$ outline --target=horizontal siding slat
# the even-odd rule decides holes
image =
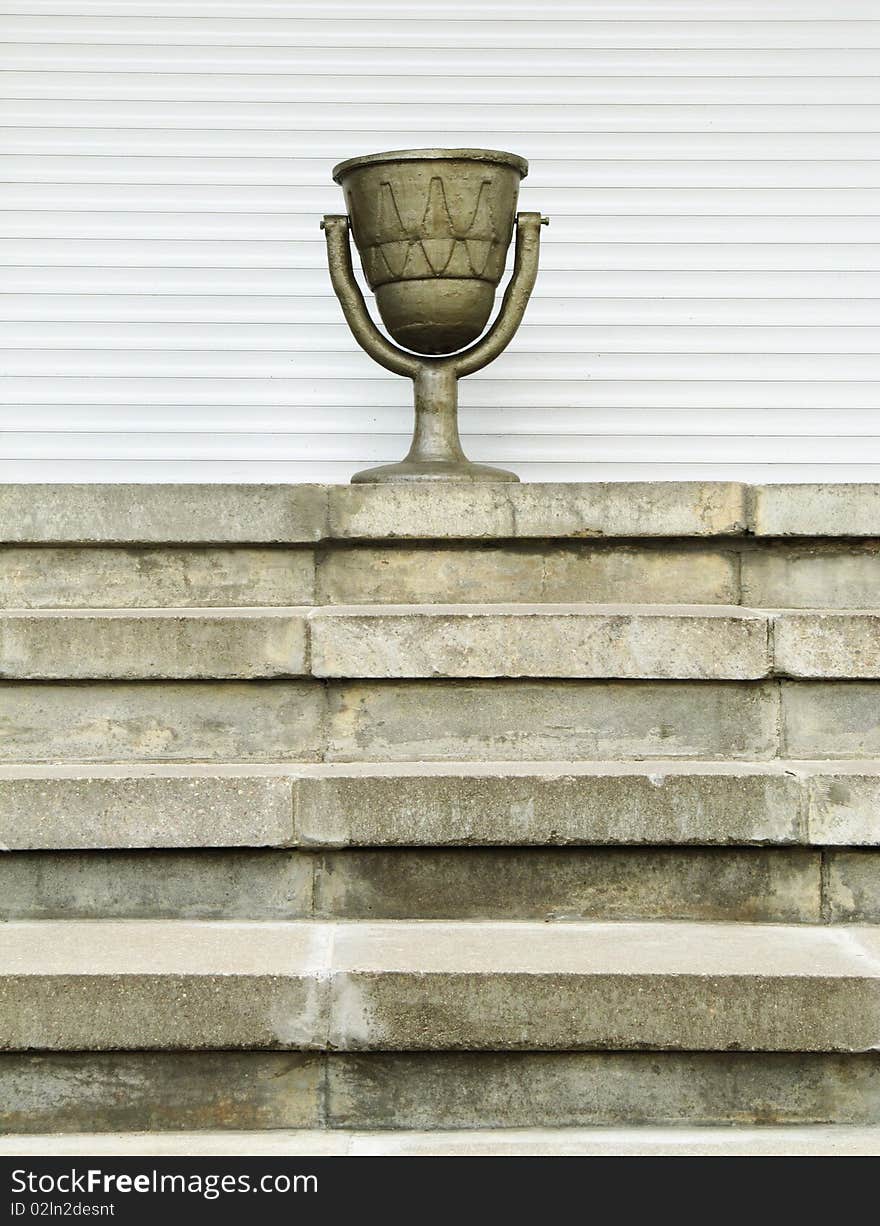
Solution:
[[[764,327],[758,325],[713,327],[633,325],[604,326],[572,323],[547,326],[528,322],[519,329],[520,351],[532,354],[552,354],[579,351],[637,355],[660,354],[767,354],[845,354],[880,351],[880,326]],[[357,351],[345,323],[251,324],[194,323],[158,324],[103,322],[97,325],[62,322],[25,323],[0,321],[0,350],[35,350],[80,349],[93,352],[107,351],[108,363],[116,349],[162,351],[163,355],[177,351],[210,350],[273,354],[276,361],[284,354]],[[875,306],[875,321],[880,316]]]
[[[83,323],[131,325],[163,324],[178,321],[178,326],[200,326],[215,336],[232,334],[233,324],[243,337],[258,327],[266,335],[287,335],[287,325],[340,324],[342,310],[334,297],[199,296],[143,294],[139,295],[52,293],[29,295],[0,293],[0,319],[27,324],[50,323],[71,326]],[[638,328],[642,327],[709,328],[723,332],[729,327],[778,330],[824,327],[840,330],[877,325],[880,314],[880,298],[692,298],[555,298],[541,295],[532,298],[523,327],[550,325]],[[101,341],[104,327],[92,327],[89,331]]]
[[[443,39],[419,38],[413,26],[405,23],[391,45],[374,46],[368,51],[347,45],[344,27],[330,46],[237,46],[153,44],[115,45],[90,44],[88,40],[27,43],[5,41],[0,47],[0,71],[19,73],[143,73],[197,77],[222,74],[237,83],[246,76],[296,78],[325,76],[352,79],[417,75],[509,78],[574,77],[584,79],[619,77],[810,77],[815,79],[877,76],[876,49],[853,42],[846,48],[753,48],[749,49],[587,48],[569,47],[561,30],[553,47],[500,48],[477,40],[455,49],[454,56],[437,56],[444,48]]]
[[[0,267],[68,269],[51,286],[78,293],[76,276],[88,267],[94,280],[80,289],[91,290],[105,270],[113,277],[116,269],[151,268],[156,277],[180,269],[216,272],[220,269],[272,270],[296,279],[297,288],[316,294],[326,289],[326,252],[322,240],[286,243],[271,240],[183,241],[156,239],[20,239],[0,239]],[[535,294],[543,297],[544,284],[550,271],[581,272],[637,271],[808,272],[823,271],[841,273],[880,271],[880,242],[796,242],[650,243],[643,242],[573,243],[550,241],[547,234],[541,246],[541,271]]]
[[[447,133],[442,145],[459,146],[472,139],[477,121],[486,127],[509,132],[527,157],[531,151],[523,143],[533,133],[543,133],[549,126],[560,132],[611,131],[794,132],[841,131],[874,132],[880,129],[880,107],[863,99],[850,103],[811,100],[799,105],[760,103],[753,98],[736,104],[693,104],[665,105],[582,102],[570,99],[563,105],[517,99],[501,106],[485,100],[476,113],[472,102],[445,101],[441,109],[410,97],[404,102],[381,101],[352,108],[349,103],[327,100],[318,105],[217,100],[210,103],[112,99],[112,107],[102,100],[14,96],[3,107],[3,122],[10,126],[107,127],[164,130],[261,130],[272,128],[293,132],[338,133],[346,152],[371,152],[375,132],[407,126],[411,134],[407,145],[426,131]],[[352,150],[351,133],[358,133],[359,148]],[[541,145],[536,143],[530,155],[541,156]]]
[[[645,19],[688,21],[693,19],[769,21],[821,19],[829,17],[826,0],[773,0],[772,7],[762,0],[714,0],[708,12],[705,0],[590,0],[587,8],[582,0],[545,0],[540,9],[544,21],[575,16],[592,20],[641,21]],[[242,17],[242,0],[10,0],[0,6],[0,14],[33,15],[145,17],[162,16],[207,18]],[[410,21],[439,18],[472,21],[498,17],[507,20],[530,19],[535,11],[531,5],[523,6],[521,0],[422,0],[415,15],[410,0],[370,0],[370,18],[376,20],[404,17]],[[363,19],[363,0],[248,0],[246,11],[250,18]],[[866,19],[876,15],[873,0],[837,0],[833,12],[836,21]]]
[[[26,378],[67,375],[176,377],[182,379],[207,377],[258,378],[267,379],[275,377],[328,378],[380,378],[379,368],[355,347],[344,351],[292,352],[116,350],[30,350],[4,351],[0,357],[0,376]],[[538,351],[530,351],[522,344],[515,350],[508,350],[492,366],[496,378],[557,379],[744,379],[837,379],[844,367],[847,377],[857,380],[880,380],[880,353],[851,351],[842,359],[836,354],[802,354],[768,353],[736,355],[716,353],[672,354],[557,352],[549,365]],[[482,372],[470,377],[476,381],[486,375]]]
[[[406,451],[409,434],[330,435],[226,434],[216,431],[199,434],[163,433],[0,432],[0,437],[4,456],[31,460],[46,457],[176,460],[269,460],[313,458],[317,461],[346,460],[355,450],[369,462],[389,462]],[[479,435],[465,436],[469,452],[475,460],[504,463],[528,461],[569,462],[574,459],[613,462],[748,462],[754,455],[754,442],[750,437],[569,435],[560,440],[544,434],[498,437]],[[852,443],[833,437],[761,437],[764,462],[845,463],[852,455]],[[857,442],[863,462],[880,462],[880,438],[860,438]]]
[[[414,135],[410,129],[378,129],[368,133],[289,130],[103,127],[31,127],[3,128],[0,143],[5,154],[32,161],[41,174],[51,164],[68,165],[71,170],[101,170],[99,159],[117,158],[119,173],[153,172],[166,161],[172,170],[180,158],[192,173],[207,174],[214,159],[230,171],[242,163],[242,173],[265,171],[266,165],[250,166],[257,159],[273,160],[276,167],[306,183],[325,184],[341,147],[353,153],[406,147]],[[585,174],[591,160],[634,161],[684,160],[697,161],[823,161],[834,165],[847,160],[876,160],[880,155],[880,131],[639,131],[546,131],[523,133],[508,128],[498,131],[474,126],[466,136],[479,147],[497,148],[512,145],[535,160],[543,181],[553,175]],[[419,138],[429,147],[443,146],[451,140],[449,131],[420,129]]]
[[[698,215],[813,216],[841,217],[880,214],[880,188],[806,188],[800,189],[722,188],[629,188],[522,187],[519,207],[545,211],[558,223],[561,235],[569,240],[588,228],[590,215]],[[16,184],[7,184],[2,191],[3,210],[35,213],[64,210],[68,213],[112,210],[117,215],[149,209],[159,213],[180,212],[280,215],[292,226],[310,224],[313,230],[322,214],[344,211],[340,190],[332,183],[322,188],[249,187],[240,185],[222,190],[200,185]]]
[[[273,74],[196,74],[68,71],[34,72],[5,72],[3,89],[12,98],[124,101],[228,102],[363,103],[395,103],[406,107],[415,92],[423,104],[459,103],[464,93],[472,106],[490,101],[496,105],[522,101],[564,108],[567,101],[652,105],[679,104],[875,104],[880,103],[880,76],[863,76],[663,76],[549,77],[545,76],[469,77],[466,84],[453,72],[446,76],[419,75],[347,76],[341,79]]]
[[[378,49],[399,46],[418,38],[422,44],[445,48],[468,48],[476,45],[495,48],[688,48],[867,48],[880,46],[880,20],[694,20],[670,22],[659,20],[587,20],[590,10],[584,3],[555,19],[511,19],[513,4],[493,18],[458,20],[424,18],[411,9],[406,22],[372,17],[377,7],[371,3],[367,14],[362,6],[340,26],[325,19],[290,19],[280,7],[277,18],[254,16],[253,5],[246,14],[240,4],[235,18],[131,15],[86,16],[79,12],[38,16],[4,16],[4,37],[15,43],[28,43],[202,47],[318,47],[338,46]],[[710,9],[705,5],[701,17],[709,17]]]
[[[710,409],[705,407],[664,409],[612,408],[591,405],[537,409],[502,405],[491,408],[468,406],[462,412],[461,428],[469,435],[648,435],[784,437],[793,432],[810,437],[864,437],[876,433],[876,409],[773,409],[765,407],[735,410]],[[142,405],[84,406],[77,415],[77,431],[90,433],[119,432],[120,408],[148,424],[150,430],[170,434],[199,432],[317,434],[362,436],[366,431],[405,436],[412,428],[412,407],[407,404],[390,406],[335,405],[331,414],[325,408],[298,406],[294,413],[288,406],[194,405],[185,403],[171,406]],[[25,406],[0,406],[0,432],[33,432],[33,412]],[[70,432],[70,411],[64,406],[46,406],[40,418],[40,432]]]
[[[210,212],[168,213],[94,211],[84,212],[0,210],[0,229],[7,237],[56,238],[171,238],[199,242],[224,237],[236,240],[311,242],[324,249],[315,214],[226,214]],[[624,216],[595,216],[567,221],[562,240],[567,243],[583,241],[648,242],[678,241],[835,242],[844,231],[837,216],[738,216],[729,214],[721,216]],[[880,242],[880,215],[846,215],[845,234],[851,242]],[[555,235],[561,231],[557,220]]]
[[[128,186],[137,187],[136,199],[145,195],[140,189],[171,185],[177,197],[179,188],[192,186],[260,188],[262,197],[273,199],[276,187],[290,189],[285,194],[297,202],[320,192],[316,199],[325,200],[331,186],[327,160],[252,158],[62,157],[5,157],[0,164],[0,183],[27,188],[30,199],[39,197],[32,185],[47,184],[52,187],[99,188],[82,194],[99,205],[123,195]],[[712,160],[591,160],[541,163],[542,188],[532,188],[532,193],[550,198],[558,191],[568,194],[575,188],[725,188],[744,189],[779,188],[839,188],[845,182],[846,189],[880,187],[880,141],[877,137],[872,159],[731,161]],[[226,194],[213,189],[210,194],[215,201]],[[12,192],[8,206],[19,207]]]
[[[83,406],[137,405],[146,406],[192,405],[203,406],[230,404],[252,407],[280,406],[293,415],[299,406],[331,408],[346,404],[367,408],[411,403],[411,389],[405,381],[380,374],[370,378],[339,372],[330,380],[324,371],[306,376],[271,378],[196,377],[183,383],[173,376],[46,376],[0,379],[0,405],[65,407],[77,411]],[[810,378],[772,379],[745,378],[720,380],[708,378],[619,379],[542,378],[539,401],[535,384],[522,378],[498,377],[491,368],[480,377],[470,377],[461,386],[462,407],[559,407],[582,403],[625,408],[702,408],[706,410],[748,408],[880,408],[880,381],[841,378],[817,381]],[[150,409],[139,419],[148,429]]]
[[[880,276],[877,272],[799,271],[676,271],[626,270],[596,271],[585,279],[576,272],[549,269],[541,272],[536,301],[548,297],[582,297],[586,303],[605,298],[788,298],[880,298]],[[141,294],[237,294],[251,297],[330,296],[329,276],[322,267],[313,270],[241,269],[160,269],[147,266],[138,268],[66,269],[63,287],[68,293],[118,293],[126,289]],[[58,274],[52,268],[16,267],[3,274],[3,292],[50,293],[59,286]]]

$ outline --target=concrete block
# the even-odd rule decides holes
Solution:
[[[544,582],[540,600],[551,602],[588,601],[597,603],[670,604],[740,604],[739,557],[731,550],[672,546],[666,543],[645,547],[615,541],[602,543],[579,542],[556,549],[544,545],[538,546],[544,557]],[[510,599],[528,600],[532,598],[513,594]]]
[[[408,548],[404,545],[359,546],[324,550],[319,561],[320,602],[333,604],[518,602],[522,603],[588,601],[599,603],[673,603],[683,601],[706,603],[736,603],[738,595],[735,579],[736,560],[733,554],[683,548],[641,548],[627,544],[610,546],[575,541],[555,549],[550,543],[501,545],[486,541],[477,546],[453,545],[430,548]]]
[[[431,484],[396,485],[340,485],[329,487],[329,536],[334,540],[461,539],[503,538],[515,536],[514,514],[503,484]]]
[[[484,601],[541,601],[544,597],[545,554],[543,548],[484,541],[477,546],[449,545],[441,547],[409,546],[400,544],[334,546],[321,551],[317,561],[317,604],[446,603]]]
[[[809,779],[808,829],[810,842],[819,845],[880,845],[880,763],[855,761],[830,764]]]
[[[321,1048],[326,1044],[330,929],[325,925],[154,921],[88,921],[67,920],[0,924],[0,1050],[79,1050],[271,1048],[280,1050]]]
[[[517,1128],[638,1125],[873,1124],[880,1120],[880,1057],[876,1053],[851,1055],[715,1052],[493,1052],[437,1053],[344,1053],[328,1060],[328,1122],[332,1128],[379,1129]]]
[[[48,484],[0,485],[0,539],[3,543],[44,545],[85,544],[113,545],[186,544],[287,544],[315,542],[327,534],[327,487],[318,485],[114,484]]]
[[[753,531],[757,536],[860,537],[880,537],[880,483],[841,484],[780,484],[753,487]]]
[[[0,919],[183,919],[276,921],[298,919],[447,919],[662,918],[812,922],[819,921],[819,854],[808,850],[610,849],[431,849],[319,851],[258,851],[18,852],[0,856]]]
[[[454,682],[434,681],[335,683],[329,687],[328,761],[482,760],[716,758],[760,760],[776,755],[778,695],[775,685],[744,685],[740,683],[521,681]]]
[[[330,487],[330,535],[337,539],[442,539],[600,537],[640,537],[740,535],[746,531],[745,488],[739,484],[714,482],[647,482],[639,483],[532,484],[455,486],[436,483],[420,486],[367,485]]]
[[[880,964],[868,938],[815,929],[749,926],[674,925],[481,925],[479,931],[454,924],[414,927],[399,923],[395,925],[362,925],[341,929],[336,938],[331,1040],[338,1048],[496,1048],[667,1047],[701,1049],[856,1050],[876,1045],[880,1016],[877,980]]]
[[[632,763],[594,762],[353,763],[301,769],[294,781],[296,841],[304,846],[421,846],[492,845],[537,846],[576,844],[789,844],[807,841],[802,784],[789,764],[655,761]]]
[[[0,608],[170,608],[311,605],[314,599],[314,555],[312,549],[172,548],[161,549],[101,547],[50,548],[0,547]]]
[[[826,852],[825,899],[828,917],[832,922],[877,924],[880,920],[880,852],[873,850],[834,849]]]
[[[874,682],[836,682],[783,681],[781,685],[782,715],[782,754],[787,757],[804,759],[859,758],[880,758],[880,687]]]
[[[408,548],[404,545],[337,547],[322,551],[318,565],[318,604],[521,602],[663,603],[738,604],[738,560],[734,552],[669,546],[643,547],[627,544],[572,542],[556,548],[550,542],[503,544],[487,541],[475,547],[461,544],[429,548]]]
[[[629,923],[500,924],[414,923],[340,925],[335,938],[330,1040],[335,1048],[353,1050],[656,1048],[684,1050],[857,1051],[874,1049],[880,1042],[880,937],[872,929],[769,925]]]
[[[309,670],[305,611],[301,609],[269,610],[164,610],[134,611],[38,610],[0,613],[0,677],[8,679],[202,679],[206,678],[237,679],[303,675]]]
[[[312,681],[244,683],[103,683],[54,685],[14,683],[0,684],[0,724],[5,734],[0,740],[0,761],[71,763],[151,761],[266,762],[316,760],[323,751],[324,690]]]
[[[287,845],[294,839],[290,777],[274,768],[261,774],[254,768],[216,767],[203,763],[196,766],[107,766],[103,768],[79,766],[0,766],[0,845],[6,850],[190,847],[250,847]]]
[[[85,919],[142,919],[283,920],[312,918],[313,908],[313,853],[259,850],[237,851],[200,849],[196,851],[16,852],[0,856],[0,920]]]
[[[581,605],[357,606],[322,607],[310,619],[312,672],[315,676],[381,678],[424,677],[529,677],[705,679],[756,679],[768,674],[767,618],[762,615],[728,606],[599,606]]]
[[[31,1133],[47,1132],[164,1131],[187,1129],[248,1129],[258,1133],[270,1129],[320,1127],[324,1057],[313,1053],[227,1052],[112,1052],[0,1053],[0,1132]]]
[[[358,919],[481,919],[499,920],[604,919],[677,919],[812,922],[820,921],[820,854],[809,850],[632,849],[461,848],[452,850],[368,850],[327,852],[319,860],[315,884],[315,914],[321,918]],[[257,918],[270,918],[262,910],[251,913]]]
[[[515,535],[523,537],[585,537],[600,536],[623,537],[692,537],[742,535],[747,528],[746,490],[741,484],[728,482],[623,482],[619,483],[542,484],[528,483],[507,487],[515,517]]]
[[[860,546],[811,542],[804,545],[775,541],[753,549],[744,549],[741,556],[742,574],[742,603],[747,606],[770,608],[880,608],[880,552],[874,543],[865,543]]]
[[[872,612],[841,613],[821,611],[817,612],[787,612],[775,616],[773,630],[775,671],[788,676],[808,678],[880,678],[880,613]]]

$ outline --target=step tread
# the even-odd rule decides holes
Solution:
[[[862,1051],[880,1047],[880,927],[672,922],[395,921],[391,922],[127,921],[15,921],[0,926],[0,1047],[86,1050],[247,1047],[324,1050],[567,1050],[588,1049]]]
[[[398,920],[382,922],[142,920],[14,921],[0,925],[0,975],[139,975],[246,976],[272,975],[323,976],[348,972],[440,974],[493,976],[507,974],[629,977],[635,975],[880,978],[880,928],[867,925],[838,926],[664,921],[643,922]]]
[[[644,1126],[624,1127],[562,1128],[494,1128],[459,1130],[400,1130],[370,1131],[325,1129],[302,1130],[33,1134],[0,1136],[0,1156],[233,1156],[507,1156],[661,1156],[665,1155],[774,1156],[880,1156],[880,1127],[847,1125],[684,1126],[668,1127]]]

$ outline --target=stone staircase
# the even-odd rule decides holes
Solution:
[[[657,1152],[658,1136],[730,1136],[734,1149],[760,1125],[778,1137],[821,1125],[821,1152],[880,1152],[880,834],[880,487],[653,484],[502,486],[0,486],[0,919],[0,1123],[7,1134],[178,1132],[276,1138],[286,1131],[313,1147],[388,1130],[388,1145],[431,1153],[431,1137],[480,1130],[471,1152],[486,1152],[529,1129],[517,1152],[580,1145],[583,1152]]]

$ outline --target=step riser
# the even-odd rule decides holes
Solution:
[[[309,549],[207,549],[65,548],[18,548],[0,549],[0,608],[178,608],[312,605],[315,601],[314,553]]]
[[[878,845],[880,837],[876,814],[880,796],[880,762],[831,763],[781,760],[763,763],[682,762],[404,763],[249,765],[171,764],[0,766],[0,845],[10,852],[149,848],[370,847],[542,847],[584,845]]]
[[[265,852],[11,853],[0,859],[0,920],[49,919],[167,918],[280,920],[289,919],[675,919],[786,922],[875,920],[880,912],[880,853],[846,854],[826,853],[824,875],[822,853],[808,850],[660,850],[636,849],[500,850],[447,851]]]
[[[263,549],[249,548],[0,547],[0,608],[180,608],[391,603],[545,603],[589,601],[593,603],[728,604],[768,608],[868,608],[880,606],[880,552],[875,542],[726,542],[715,547],[687,540],[670,543],[631,542],[501,543],[417,547],[394,544]]]
[[[174,683],[0,684],[0,707],[5,723],[0,762],[50,762],[203,761],[210,762],[365,761],[701,759],[765,760],[777,757],[819,759],[880,757],[880,684],[805,682],[723,683],[490,680],[480,681]]]
[[[872,1054],[846,1056],[724,1053],[507,1053],[327,1055],[223,1052],[215,1053],[0,1054],[0,1131],[18,1133],[236,1129],[358,1128],[369,1129],[497,1128],[637,1125],[870,1124],[880,1123],[880,1056]]]
[[[287,677],[400,679],[417,678],[531,678],[749,680],[773,676],[828,679],[880,679],[880,612],[763,611],[722,606],[616,606],[568,605],[383,606],[229,610],[8,611],[0,613],[0,675],[10,680],[153,679],[254,679]]]
[[[719,982],[708,977],[646,973],[625,979],[612,973],[586,976],[513,972],[463,978],[445,973],[358,971],[335,975],[332,1002],[324,985],[312,975],[283,975],[268,976],[212,974],[137,974],[45,976],[34,974],[5,980],[0,991],[0,1045],[4,1051],[224,1050],[229,1049],[385,1051],[742,1050],[780,1052],[863,1052],[880,1045],[880,992],[875,978],[775,978],[747,975]]]

